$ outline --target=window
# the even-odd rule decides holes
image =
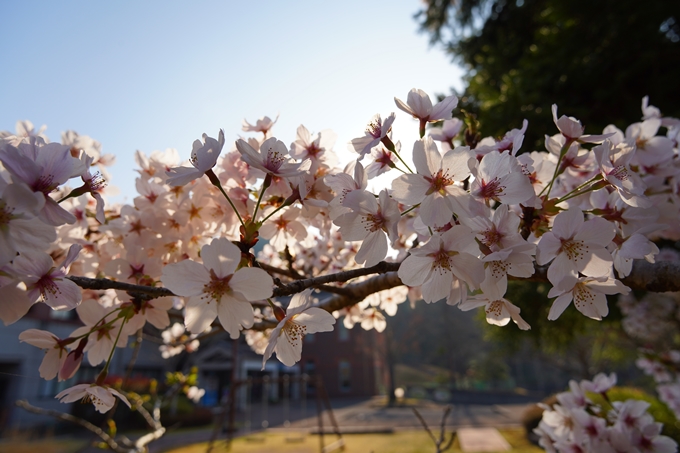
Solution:
[[[350,362],[343,360],[339,361],[339,387],[341,392],[349,392],[351,389],[351,371]]]

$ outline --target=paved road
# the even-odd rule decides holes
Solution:
[[[394,430],[420,429],[421,425],[410,406],[385,407],[374,400],[335,400],[331,402],[336,421],[343,433],[362,432],[374,432]],[[237,417],[242,427],[239,435],[258,430],[265,415],[271,430],[285,430],[283,429],[318,431],[318,420],[314,403],[305,408],[297,407],[286,408],[281,405],[271,405],[265,408],[258,406],[252,408],[250,412],[250,426],[245,419],[247,412],[239,413]],[[512,405],[454,405],[445,425],[451,429],[466,427],[504,427],[520,425],[522,413],[529,404],[516,404]],[[160,453],[182,445],[208,441],[212,433],[211,428],[188,432],[172,432],[150,445],[150,453]],[[426,423],[436,431],[440,424],[445,405],[425,401],[418,404],[417,409]],[[329,416],[325,414],[323,418],[324,432],[332,432]],[[287,429],[284,425],[286,417],[290,422]],[[222,433],[219,438],[225,438]]]

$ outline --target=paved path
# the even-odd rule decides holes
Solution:
[[[390,432],[396,430],[423,429],[410,406],[385,407],[374,399],[361,401],[337,400],[332,401],[334,415],[341,431],[345,433],[368,432]],[[522,414],[527,405],[454,405],[445,425],[451,430],[455,429],[460,433],[462,428],[491,428],[519,426]],[[270,431],[287,430],[301,430],[318,433],[318,423],[315,406],[307,407],[304,412],[304,418],[301,408],[288,408],[288,417],[291,421],[288,428],[284,428],[284,408],[278,405],[267,407],[266,413]],[[213,429],[202,429],[194,431],[170,432],[162,438],[150,444],[150,453],[160,453],[179,446],[209,441]],[[436,432],[439,428],[445,405],[425,401],[418,404],[417,409],[428,425]],[[261,407],[252,407],[251,412],[251,431],[259,429],[264,412]],[[323,422],[324,432],[333,432],[328,415],[324,415]],[[468,432],[467,438],[476,439],[474,430]],[[493,450],[464,450],[467,451],[503,451],[495,446]],[[245,414],[241,413],[237,416],[242,422]],[[239,435],[248,434],[242,430]],[[486,435],[490,440],[494,435]],[[219,438],[224,439],[224,433]]]
[[[457,430],[457,434],[460,446],[463,451],[471,453],[510,451],[511,447],[496,428],[490,428],[461,428]]]

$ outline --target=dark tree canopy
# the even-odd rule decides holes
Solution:
[[[640,104],[643,96],[650,95],[650,103],[660,108],[665,116],[680,117],[680,2],[676,0],[641,1],[632,0],[426,0],[427,6],[417,16],[423,31],[430,33],[432,42],[441,44],[467,71],[465,92],[460,94],[460,106],[478,114],[483,135],[501,136],[510,128],[521,127],[522,118],[530,120],[524,151],[538,148],[543,139],[541,134],[554,132],[550,110],[552,103],[559,105],[559,113],[577,117],[586,127],[586,133],[599,133],[609,123],[621,128],[641,118]]]

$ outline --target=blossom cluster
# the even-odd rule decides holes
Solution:
[[[592,381],[584,380],[578,383],[572,380],[569,384],[570,390],[557,395],[557,403],[551,406],[541,404],[544,410],[542,419],[534,432],[539,436],[539,443],[547,452],[591,452],[614,453],[618,452],[639,453],[645,452],[670,453],[678,451],[675,440],[661,434],[662,424],[655,421],[647,411],[651,404],[640,400],[610,401],[607,393],[616,383],[616,374],[609,375],[599,374]],[[604,403],[593,402],[597,395]]]
[[[483,306],[488,323],[530,329],[516,304],[505,298],[508,278],[529,278],[538,266],[545,266],[553,300],[548,319],[557,319],[571,303],[586,316],[599,320],[608,314],[607,295],[629,293],[619,279],[630,274],[635,258],[653,262],[659,251],[653,239],[680,239],[678,120],[663,117],[643,99],[643,119],[622,130],[610,125],[599,135],[587,135],[579,120],[552,112],[557,133],[545,137],[546,152],[520,152],[528,122],[498,138],[464,141],[463,122],[452,115],[458,100],[452,95],[433,105],[427,93],[414,89],[395,106],[417,119],[420,138],[407,148],[391,128],[397,113],[371,118],[364,133],[348,143],[354,158],[342,169],[334,149],[336,137],[329,129],[314,134],[301,124],[290,147],[272,134],[276,121],[265,117],[252,124],[244,122],[243,132],[257,134],[228,143],[223,130],[195,141],[186,162],[176,150],[137,152],[137,196],[127,205],[104,206],[104,167],[112,161],[93,139],[68,131],[58,145],[27,123],[19,123],[16,134],[0,133],[0,318],[7,324],[17,321],[38,301],[58,310],[75,309],[84,325],[65,339],[43,331],[26,331],[19,338],[46,351],[40,374],[47,379],[72,377],[85,356],[91,365],[108,364],[114,351],[147,324],[167,330],[171,308],[184,314],[184,327],[177,324],[165,332],[165,356],[196,348],[201,335],[221,326],[234,339],[255,326],[277,326],[267,335],[248,333],[248,340],[269,358],[273,353],[287,366],[300,360],[302,335],[331,330],[336,318],[343,317],[343,325],[382,330],[401,302],[423,300],[427,303],[443,301],[464,311]],[[398,282],[361,300],[350,299],[330,317],[309,292],[296,295],[284,311],[285,302],[271,300],[276,288],[299,279],[314,287],[313,278],[373,267],[384,261],[398,264]],[[173,296],[118,290],[81,290],[67,275],[74,275],[171,291]],[[327,293],[347,291],[346,279],[337,278],[324,287]],[[82,185],[72,190],[67,184],[78,177]],[[256,253],[254,246],[261,241],[267,244]],[[365,273],[351,283],[369,279]]]

